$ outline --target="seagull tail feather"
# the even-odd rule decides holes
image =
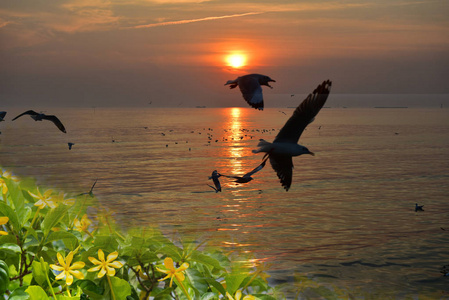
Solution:
[[[269,152],[272,148],[272,143],[268,142],[261,138],[257,146],[260,148],[251,151],[254,153],[265,152]]]

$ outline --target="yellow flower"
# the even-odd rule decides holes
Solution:
[[[115,274],[115,269],[113,268],[121,268],[124,264],[118,261],[113,262],[118,256],[118,252],[116,251],[113,252],[108,255],[106,261],[104,257],[104,253],[100,248],[98,251],[98,256],[99,260],[93,257],[88,258],[93,264],[98,265],[87,270],[89,272],[94,272],[100,270],[98,273],[98,278],[102,278],[106,273],[109,276],[114,276]]]
[[[163,273],[167,274],[167,276],[159,280],[160,281],[166,280],[166,279],[170,278],[170,283],[169,287],[172,287],[172,283],[175,276],[179,282],[181,282],[185,280],[185,276],[182,272],[186,270],[189,266],[189,264],[188,263],[184,263],[177,269],[175,269],[174,264],[172,258],[168,257],[167,256],[164,260],[164,265],[167,270],[164,270],[157,268],[157,270]]]
[[[73,198],[65,199],[64,194],[63,192],[60,192],[59,195],[53,197],[56,203],[62,203],[71,206],[75,203],[75,199]]]
[[[239,290],[237,290],[234,296],[236,298],[234,298],[227,292],[226,291],[226,296],[227,296],[229,300],[240,300],[242,296],[242,292]],[[256,298],[254,296],[250,295],[245,295],[242,300],[255,300]]]
[[[12,175],[11,171],[7,170],[6,171],[0,170],[0,177],[12,180],[16,182],[20,181],[19,180],[18,177]]]
[[[81,219],[82,220],[75,219],[74,222],[75,229],[80,232],[84,232],[88,233],[88,229],[92,222],[91,221],[88,217],[87,214],[84,214]]]
[[[65,260],[60,253],[57,253],[57,258],[60,266],[52,264],[49,266],[53,269],[62,272],[55,277],[56,280],[60,280],[66,277],[66,281],[67,285],[71,285],[73,282],[73,275],[78,279],[83,279],[84,277],[83,273],[77,269],[81,269],[85,266],[85,262],[75,262],[72,266],[71,264],[74,254],[71,250]]]
[[[1,226],[5,224],[9,221],[9,218],[7,217],[0,217],[0,226]],[[8,232],[4,231],[1,231],[0,229],[0,235],[8,235]]]
[[[39,200],[34,205],[39,207],[39,209],[43,209],[44,208],[48,205],[52,209],[57,207],[57,205],[53,200],[52,193],[53,191],[49,189],[50,190],[45,191],[43,195],[40,192],[38,188],[37,191],[38,195],[32,193],[28,191],[31,196]]]

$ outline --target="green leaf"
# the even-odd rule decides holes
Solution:
[[[102,295],[104,292],[104,288],[95,284],[93,281],[85,279],[81,279],[83,280],[78,280],[74,282],[73,287],[79,287],[87,294],[90,292],[92,292],[98,295]]]
[[[207,255],[203,254],[199,251],[193,251],[193,252],[190,257],[190,260],[203,264],[209,265],[215,268],[219,269],[223,269],[225,268],[221,266],[219,261],[218,260]]]
[[[21,249],[17,244],[11,243],[7,243],[0,245],[0,251],[2,251],[13,254],[16,253],[21,253]]]
[[[39,286],[30,286],[25,290],[30,296],[29,300],[49,300],[49,298],[43,289]]]
[[[224,296],[226,295],[226,291],[224,287],[218,282],[212,278],[206,278],[206,279],[210,286],[211,285],[216,289]]]
[[[232,295],[236,294],[235,293],[240,287],[242,283],[247,276],[246,274],[242,273],[240,274],[230,274],[225,277],[226,284],[226,288],[228,292]]]
[[[46,236],[47,236],[52,228],[54,227],[63,219],[69,208],[68,206],[64,205],[59,205],[59,206],[53,209],[47,214],[46,214],[43,222],[42,223],[42,229],[45,237]]]
[[[181,250],[177,247],[174,245],[168,245],[159,249],[158,252],[159,252],[173,259],[173,261],[178,262],[181,260]]]
[[[190,268],[185,271],[185,273],[191,284],[199,293],[201,295],[207,292],[209,288],[209,286],[203,275],[197,270],[195,269]]]
[[[12,208],[7,205],[2,201],[0,203],[0,215],[3,215],[9,218],[8,224],[12,225],[14,231],[18,232],[21,228],[21,227],[19,223],[17,214]]]
[[[116,299],[126,299],[127,296],[131,295],[131,288],[128,282],[122,279],[115,277],[110,277],[112,288]]]
[[[52,232],[48,237],[45,243],[46,244],[56,241],[62,240],[67,248],[70,250],[74,250],[78,245],[78,240],[76,236],[71,233],[64,231],[58,231],[56,232]]]
[[[44,262],[44,265],[42,265],[42,263],[35,260],[34,260],[32,264],[32,272],[34,280],[42,287],[45,287],[46,282],[46,278],[48,267],[48,263]]]
[[[218,299],[217,295],[215,293],[209,292],[204,294],[203,294],[200,299],[203,300],[213,300]]]
[[[9,297],[9,300],[26,300],[30,299],[30,298],[29,294],[24,291],[28,288],[26,287],[20,287],[15,289],[14,290]]]

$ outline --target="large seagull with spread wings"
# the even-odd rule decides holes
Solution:
[[[329,95],[332,82],[327,79],[315,89],[295,110],[293,114],[280,131],[272,143],[266,141],[261,139],[258,145],[258,149],[251,151],[254,153],[265,152],[265,156],[268,156],[271,164],[285,190],[288,191],[291,185],[292,181],[293,162],[291,157],[306,154],[315,155],[305,147],[297,143],[302,133],[309,123],[311,123],[320,110],[324,105]]]

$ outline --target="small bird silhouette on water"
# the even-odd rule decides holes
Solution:
[[[36,121],[48,120],[52,122],[57,126],[59,130],[65,133],[66,133],[66,131],[62,123],[56,116],[52,115],[47,115],[42,113],[38,113],[32,110],[29,110],[19,115],[12,119],[12,121],[13,121],[22,116],[27,114],[28,115]]]
[[[74,143],[68,142],[69,151],[70,150],[71,150],[73,145],[76,145]]]
[[[232,89],[239,86],[241,92],[243,97],[250,106],[256,109],[263,110],[264,106],[262,89],[261,84],[272,88],[269,84],[269,82],[274,82],[276,81],[265,75],[255,74],[250,74],[248,75],[241,76],[234,80],[228,80],[224,85],[230,85],[231,90]]]
[[[82,193],[77,196],[84,195],[90,195],[88,196],[93,197],[93,190],[98,180],[98,178],[97,178],[91,187],[90,191],[88,192]]]
[[[291,157],[306,154],[314,155],[315,154],[302,145],[297,144],[302,133],[305,129],[314,119],[327,100],[332,83],[328,79],[318,86],[295,110],[293,114],[288,120],[279,132],[272,143],[266,141],[261,139],[258,145],[258,149],[252,151],[253,153],[266,152],[264,158],[268,156],[271,164],[285,190],[288,191],[291,185],[292,181],[293,162]]]
[[[416,202],[415,207],[415,212],[422,211],[424,211],[423,208],[424,205],[418,205]]]
[[[217,192],[215,193],[221,192],[221,185],[218,179],[218,178],[223,175],[219,174],[217,170],[214,170],[209,178],[209,180],[212,179],[215,186],[207,185],[212,188]]]
[[[241,176],[233,176],[221,175],[224,176],[224,177],[236,179],[234,182],[239,183],[246,183],[253,180],[253,179],[251,176],[257,172],[263,169],[265,165],[268,158],[268,157],[264,159],[263,162],[254,169],[251,171],[240,177]]]
[[[6,111],[0,111],[0,122],[3,121],[5,121],[4,118],[7,113]]]

